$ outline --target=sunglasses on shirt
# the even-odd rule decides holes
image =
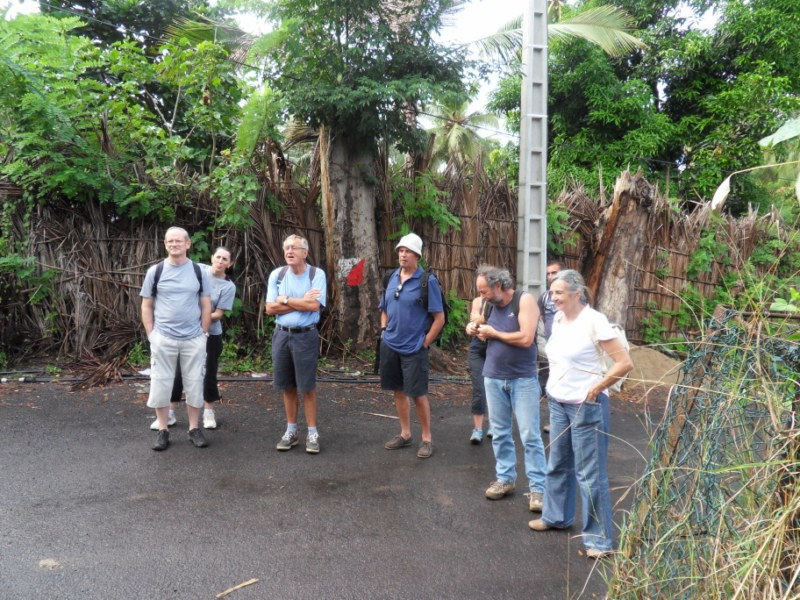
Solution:
[[[402,292],[403,286],[405,284],[402,283],[398,285],[394,293],[394,298],[397,300],[399,297],[401,290]]]

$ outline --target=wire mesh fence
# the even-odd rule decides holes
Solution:
[[[800,415],[800,346],[786,330],[787,323],[771,323],[758,317],[745,321],[735,312],[719,310],[711,320],[705,335],[684,363],[681,379],[671,390],[663,419],[654,432],[650,462],[636,489],[633,508],[623,529],[619,554],[613,567],[609,596],[616,598],[800,598],[800,431],[797,420]]]

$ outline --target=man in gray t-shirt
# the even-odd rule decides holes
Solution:
[[[199,426],[200,410],[203,406],[203,383],[206,354],[206,343],[211,317],[211,304],[210,297],[212,285],[207,271],[200,268],[187,257],[191,242],[187,231],[178,227],[172,227],[167,230],[164,241],[168,256],[166,260],[149,268],[139,294],[142,298],[141,317],[150,343],[151,357],[150,391],[147,406],[155,409],[159,425],[158,438],[152,449],[159,451],[169,446],[168,416],[170,400],[176,368],[179,362],[185,391],[190,440],[196,447],[205,447],[207,443]]]

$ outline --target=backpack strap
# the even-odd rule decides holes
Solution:
[[[383,291],[384,301],[389,282],[391,278],[394,274],[395,273],[399,271],[399,269],[395,269],[395,270],[390,271],[384,275],[383,282]]]
[[[163,271],[164,265],[164,261],[160,261],[156,267],[154,274],[153,282],[151,292],[151,297],[156,299],[157,293],[157,286]]]
[[[428,284],[431,273],[429,269],[424,270],[420,280],[420,304],[425,308],[427,313],[428,307],[429,296],[428,291]]]
[[[525,293],[524,290],[515,290],[512,298],[511,305],[511,309],[514,315],[519,316],[519,310],[520,306],[521,296]]]
[[[156,267],[151,292],[152,299],[157,296],[157,287],[164,268],[164,261],[160,261]],[[202,273],[199,265],[192,260],[193,269],[199,284],[198,296],[202,296],[203,288]]]
[[[539,308],[540,318],[543,318],[545,311],[545,299],[550,292],[546,289],[537,299],[537,304]]]
[[[484,319],[484,322],[488,322],[489,316],[492,314],[493,304],[488,302],[485,298],[481,298],[481,313]]]
[[[198,296],[202,296],[203,288],[202,273],[200,267],[196,262],[192,262],[195,274],[198,280],[199,286]]]

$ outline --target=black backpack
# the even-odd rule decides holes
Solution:
[[[430,269],[424,270],[420,280],[420,297],[418,302],[427,309],[429,305],[428,283],[431,276],[437,278]],[[444,318],[444,324],[448,323],[449,307],[446,298],[443,292],[441,293]],[[394,273],[399,271],[399,268],[386,274],[383,280],[383,289],[384,299],[390,279]],[[428,323],[426,333],[432,327],[433,318],[428,311]]]
[[[164,265],[164,261],[161,261],[156,267],[151,292],[151,297],[156,299],[157,293],[157,286],[163,271]],[[198,296],[202,296],[203,288],[202,273],[199,265],[192,261],[194,271],[199,283],[200,287],[198,292]]]

